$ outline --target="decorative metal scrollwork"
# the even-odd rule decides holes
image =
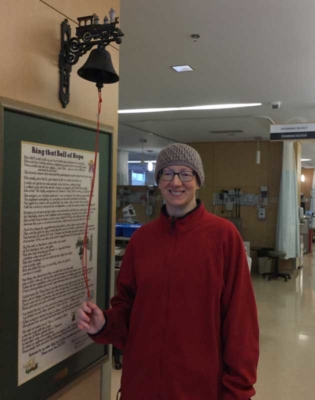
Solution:
[[[112,8],[109,13],[110,17],[110,21],[106,15],[103,24],[99,24],[99,19],[95,14],[88,16],[78,18],[79,25],[76,28],[76,36],[71,38],[71,28],[66,18],[61,24],[61,47],[59,55],[60,84],[59,89],[59,98],[62,104],[63,108],[65,108],[69,102],[70,98],[69,92],[70,82],[70,74],[72,69],[72,65],[76,64],[81,56],[88,52],[94,46],[106,47],[113,42],[121,44],[124,33],[116,26],[119,22],[119,18],[115,17],[115,13]]]

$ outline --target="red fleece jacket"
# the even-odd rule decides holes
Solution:
[[[138,229],[132,237],[126,251],[117,282],[118,293],[111,301],[112,308],[105,311],[106,323],[105,328],[92,338],[99,343],[110,343],[124,351],[122,382],[122,400],[249,400],[255,393],[253,386],[256,380],[256,372],[259,353],[257,311],[243,243],[236,229],[230,222],[209,213],[201,205],[185,217],[172,220],[162,213],[160,218]]]

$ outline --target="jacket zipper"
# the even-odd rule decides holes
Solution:
[[[163,365],[165,357],[166,340],[167,326],[169,313],[170,291],[170,276],[171,262],[169,262],[167,266],[167,272],[166,270],[167,275],[166,286],[166,297],[165,318],[165,322],[163,331],[163,335],[162,348],[160,362],[160,388],[158,396],[161,400],[163,400],[162,393],[163,369]],[[173,234],[174,234],[176,219],[175,217],[170,217],[169,219],[171,227],[171,231],[170,233],[172,238],[174,238]],[[172,260],[174,251],[176,244],[176,237],[174,242],[173,244],[172,242],[173,250],[172,254],[169,260]]]
[[[175,225],[176,218],[174,217],[170,217],[169,220],[170,220],[171,230],[171,235],[172,237],[173,233]]]

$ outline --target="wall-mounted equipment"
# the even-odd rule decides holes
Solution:
[[[231,216],[231,217],[240,218],[240,209],[241,203],[242,193],[240,188],[234,188],[236,189],[228,190],[223,190],[222,189],[220,193],[214,193],[213,196],[213,205],[218,206],[216,205],[221,205],[221,212],[223,215],[224,211],[224,210],[230,212]]]
[[[256,158],[256,164],[260,164],[261,160],[261,155],[259,143],[262,138],[260,137],[255,137],[255,139],[257,142]]]
[[[266,218],[266,208],[268,204],[268,187],[264,186],[263,186],[261,187],[260,188],[260,193],[258,197],[258,202],[257,206],[258,214],[258,219],[261,220],[265,220]]]
[[[146,214],[147,216],[151,216],[153,215],[154,207],[154,202],[155,188],[153,185],[149,185],[147,188],[146,195]]]
[[[260,207],[264,208],[268,206],[268,202],[275,204],[279,202],[277,197],[268,198],[268,188],[265,186],[261,186],[259,194],[247,193],[243,193],[240,189],[228,190],[223,190],[219,193],[213,193],[213,206],[220,206],[224,207],[226,211],[231,211],[235,210],[236,217],[240,217],[240,206],[256,206],[258,210]]]
[[[260,207],[259,209],[258,207],[258,219],[261,220],[265,220],[266,216],[266,212],[265,208]]]
[[[268,205],[268,188],[266,186],[262,186],[260,189],[259,204],[260,206],[264,206],[263,207]]]
[[[129,223],[135,223],[134,217],[136,217],[136,213],[134,208],[133,205],[130,204],[124,208],[123,209],[123,216],[125,221]]]
[[[130,188],[126,187],[122,187],[124,188],[119,188],[118,193],[117,191],[116,207],[119,208],[117,209],[126,207],[127,204],[130,203],[130,198],[131,192]]]
[[[73,66],[78,62],[79,58],[96,46],[98,47],[92,51],[87,61],[78,71],[78,75],[82,78],[95,83],[99,90],[106,84],[114,83],[120,80],[113,67],[110,54],[105,48],[112,42],[120,44],[124,35],[117,25],[119,21],[118,17],[115,17],[115,11],[111,8],[109,13],[110,19],[106,15],[102,24],[99,23],[99,19],[96,14],[78,18],[78,25],[76,28],[76,36],[71,37],[71,28],[66,18],[61,25],[61,47],[59,55],[59,70],[60,74],[59,97],[64,109],[69,102],[70,96],[70,74]]]

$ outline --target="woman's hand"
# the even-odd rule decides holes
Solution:
[[[97,305],[89,301],[83,303],[77,312],[77,324],[78,328],[85,331],[90,334],[94,334],[101,330],[106,322],[103,312]]]

